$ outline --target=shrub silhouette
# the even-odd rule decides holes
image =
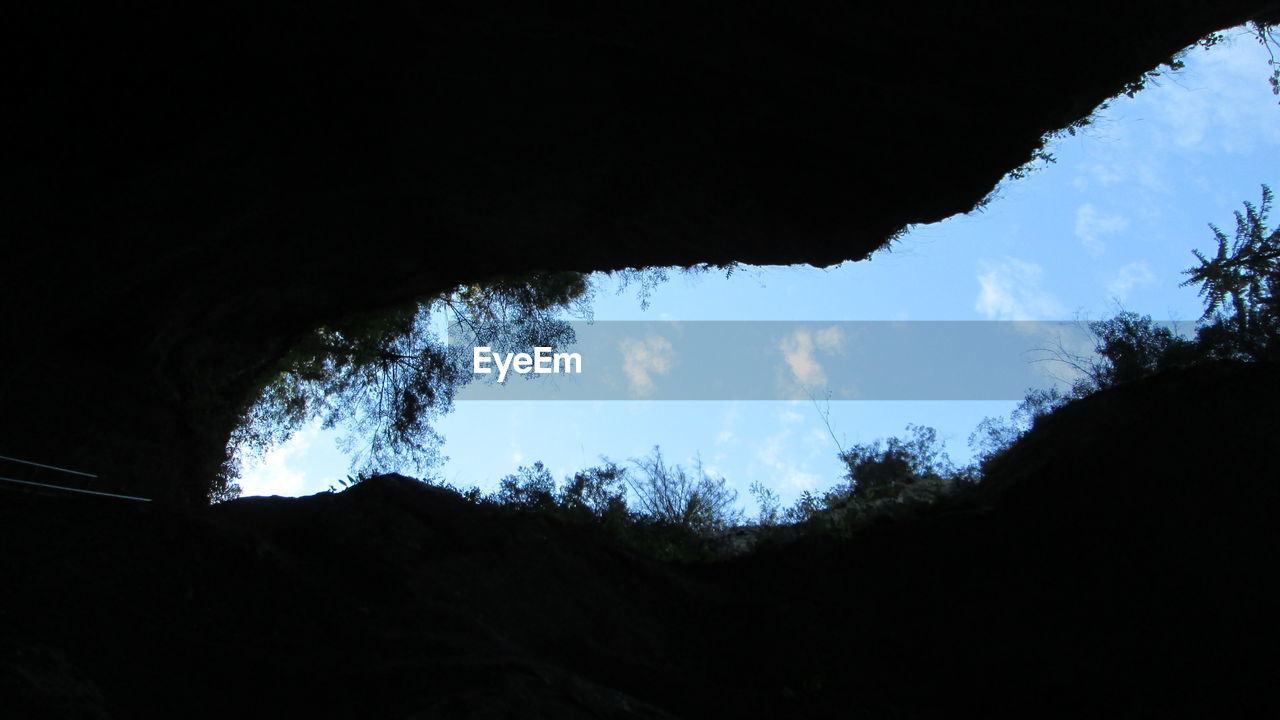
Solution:
[[[575,517],[593,517],[602,519],[611,524],[617,524],[627,518],[629,513],[626,497],[627,491],[625,481],[626,469],[606,459],[602,465],[580,471],[567,481],[560,493],[559,504],[563,511]]]
[[[538,461],[531,466],[521,466],[516,473],[502,478],[499,482],[499,489],[493,498],[497,503],[523,509],[553,510],[556,506],[556,483],[550,472],[546,470],[542,462]]]
[[[708,475],[698,457],[691,472],[678,465],[667,465],[659,447],[655,446],[648,457],[631,460],[637,471],[627,475],[628,485],[634,493],[640,512],[654,520],[686,528],[702,535],[709,535],[741,522],[741,513],[735,509],[737,493],[728,487],[725,479]]]
[[[622,519],[629,515],[626,497],[625,469],[606,459],[602,465],[579,471],[558,487],[554,478],[540,460],[529,466],[519,466],[517,472],[500,479],[498,491],[486,499],[493,504],[516,509],[545,511],[578,520]]]
[[[945,451],[934,428],[908,424],[906,437],[895,437],[855,445],[838,456],[846,467],[845,482],[820,496],[807,491],[783,516],[788,522],[805,524],[812,529],[846,532],[872,519],[927,505],[976,480],[977,472],[975,467],[958,468]]]
[[[741,515],[732,507],[736,496],[722,478],[714,478],[697,467],[697,477],[677,465],[669,467],[656,446],[652,455],[636,462],[637,468],[626,468],[604,457],[600,465],[581,470],[558,484],[541,461],[521,468],[500,480],[498,490],[486,496],[474,488],[464,492],[446,484],[440,486],[458,493],[468,500],[503,512],[536,513],[570,523],[594,526],[632,549],[660,560],[695,561],[713,560],[721,555],[715,535],[740,521]],[[667,498],[671,511],[653,510],[647,504],[659,497]],[[634,491],[641,509],[631,509],[627,500]]]

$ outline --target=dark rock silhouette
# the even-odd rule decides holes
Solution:
[[[1253,17],[1278,17],[1274,1],[1230,1],[1022,4],[1016,10],[943,3],[889,3],[869,7],[811,2],[773,6],[709,1],[665,9],[643,2],[542,10],[494,2],[357,7],[347,3],[223,3],[183,7],[141,2],[58,11],[42,3],[10,16],[14,62],[6,64],[10,131],[0,212],[0,404],[5,416],[4,446],[49,462],[94,470],[112,490],[200,503],[239,408],[292,339],[330,319],[383,307],[475,279],[534,269],[586,270],[695,262],[826,263],[866,256],[898,228],[971,209],[1003,175],[1031,158],[1043,132],[1065,127],[1197,38]]]
[[[4,582],[0,587],[0,686],[14,717],[228,717],[273,713],[301,717],[900,717],[1266,716],[1275,710],[1277,566],[1280,538],[1273,529],[1280,496],[1268,450],[1277,432],[1280,368],[1226,363],[1168,373],[1080,400],[1043,421],[992,470],[986,492],[966,506],[861,530],[848,540],[809,538],[720,563],[688,566],[647,561],[592,529],[531,514],[502,514],[400,476],[374,477],[343,492],[298,499],[244,499],[183,515],[150,506],[7,495],[0,511]]]

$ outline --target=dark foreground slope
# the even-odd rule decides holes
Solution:
[[[276,716],[293,717],[952,717],[961,715],[1235,715],[1267,701],[1277,676],[1275,611],[1280,543],[1273,516],[1280,506],[1270,442],[1276,437],[1280,371],[1268,366],[1219,365],[1168,375],[1094,396],[1048,418],[992,468],[987,495],[914,522],[873,527],[846,541],[810,539],[709,566],[669,566],[633,554],[591,530],[532,516],[505,516],[396,475],[373,479],[344,492],[299,499],[244,499],[185,517],[122,504],[77,503],[14,495],[0,499],[0,536],[5,548],[0,596],[0,691],[11,717]]]

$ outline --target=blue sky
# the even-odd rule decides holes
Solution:
[[[1194,288],[1178,288],[1194,248],[1211,248],[1210,221],[1230,232],[1243,200],[1258,201],[1263,182],[1280,189],[1280,107],[1270,89],[1267,51],[1242,30],[1233,30],[1225,44],[1187,52],[1184,71],[1160,77],[1134,98],[1118,98],[1079,134],[1055,139],[1049,149],[1057,160],[1022,179],[1005,181],[986,209],[910,230],[902,240],[867,261],[823,269],[803,266],[741,268],[733,274],[677,275],[655,290],[644,310],[631,290],[618,291],[616,280],[598,276],[594,320],[1061,320],[1109,318],[1121,307],[1163,319],[1195,321],[1203,308]],[[986,416],[1007,415],[1015,403],[1002,401],[718,402],[613,400],[580,402],[463,401],[438,424],[449,460],[432,474],[459,486],[477,485],[488,491],[519,465],[541,459],[558,478],[598,462],[601,455],[624,462],[660,445],[667,460],[686,463],[699,454],[709,470],[722,476],[748,501],[747,487],[759,480],[789,503],[804,489],[823,490],[837,483],[843,473],[823,413],[843,446],[903,433],[908,422],[936,427],[956,461],[968,459],[967,435]],[[335,447],[336,433],[311,427],[247,468],[240,482],[246,495],[304,495],[325,490],[348,472],[350,460]]]

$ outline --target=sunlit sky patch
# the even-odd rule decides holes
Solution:
[[[654,291],[647,309],[609,278],[598,277],[595,320],[1063,320],[1107,318],[1122,308],[1166,319],[1193,322],[1203,309],[1194,289],[1178,287],[1192,261],[1191,248],[1210,249],[1209,222],[1230,229],[1243,200],[1258,202],[1261,183],[1280,187],[1280,109],[1268,83],[1268,53],[1244,29],[1237,29],[1216,47],[1189,51],[1184,71],[1161,77],[1134,98],[1117,98],[1080,133],[1055,140],[1049,149],[1057,161],[1020,180],[1005,182],[986,209],[913,229],[891,248],[864,262],[823,269],[796,266],[744,268],[732,275],[675,276]],[[559,478],[607,457],[620,461],[641,456],[659,444],[668,460],[689,464],[699,454],[707,469],[726,478],[746,502],[750,484],[760,481],[790,502],[803,490],[824,490],[841,480],[838,447],[903,433],[908,422],[936,427],[955,461],[968,460],[967,436],[985,416],[1007,415],[1014,401],[818,401],[699,401],[463,402],[438,424],[449,460],[429,474],[457,485],[493,490],[499,478],[539,459]],[[240,482],[246,495],[303,495],[326,490],[349,472],[350,459],[334,446],[338,433],[311,426],[246,470]]]

